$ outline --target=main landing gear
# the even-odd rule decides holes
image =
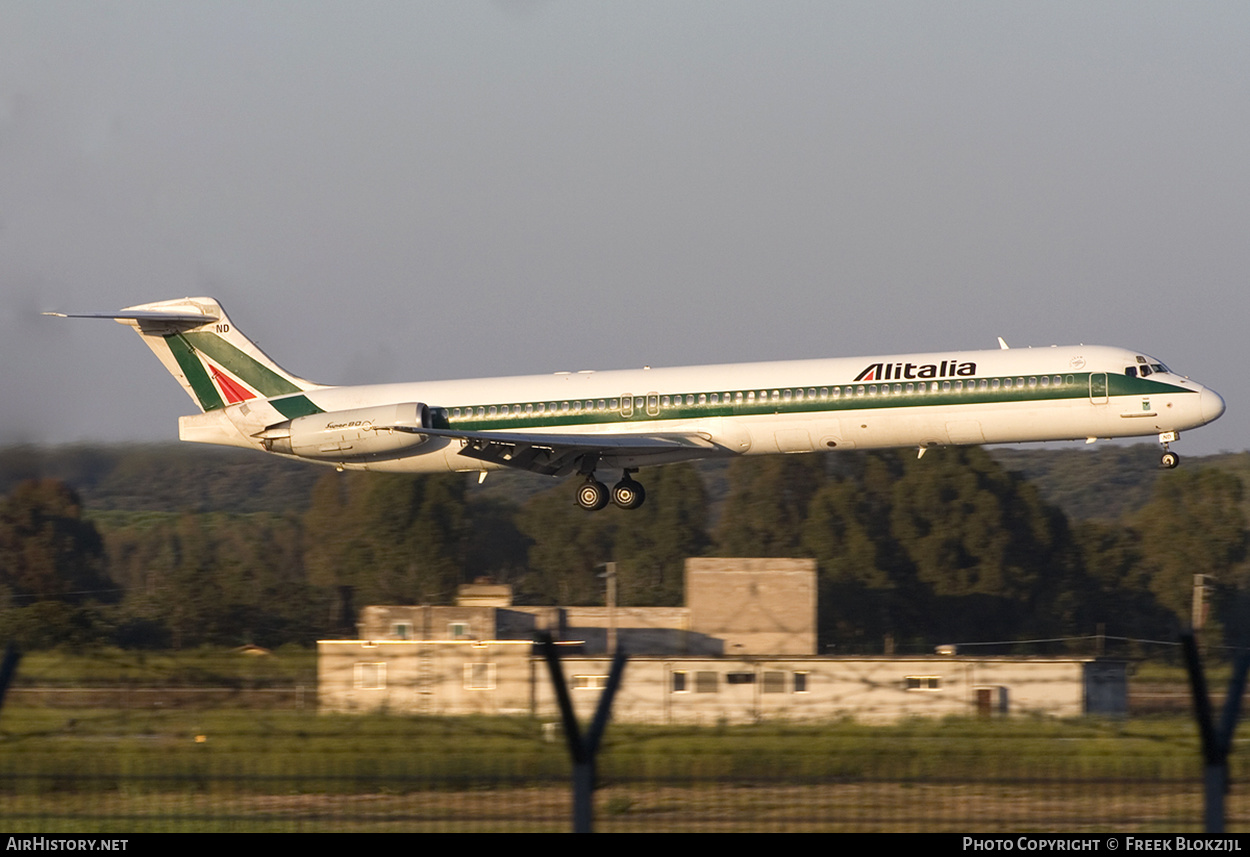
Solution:
[[[1174,469],[1179,465],[1180,459],[1179,455],[1169,450],[1169,443],[1176,440],[1179,436],[1179,432],[1165,432],[1160,434],[1159,439],[1163,447],[1163,450],[1160,461],[1160,467],[1164,469]]]
[[[621,480],[609,490],[603,483],[596,480],[593,474],[588,474],[585,481],[579,488],[577,494],[577,504],[588,511],[597,511],[605,508],[609,501],[623,509],[635,509],[642,505],[645,499],[645,491],[642,485],[632,479],[632,470],[626,470]]]

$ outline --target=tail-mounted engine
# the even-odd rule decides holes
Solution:
[[[338,461],[366,458],[392,458],[404,455],[427,442],[431,437],[419,433],[421,428],[434,428],[447,425],[445,418],[440,419],[441,409],[431,408],[423,403],[404,403],[345,410],[302,416],[270,427],[257,435],[268,451],[313,459]]]

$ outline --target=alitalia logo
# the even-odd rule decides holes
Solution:
[[[857,375],[854,381],[871,381],[960,377],[974,376],[976,372],[976,362],[959,362],[955,360],[945,361],[936,364],[892,363],[877,362],[869,365]]]

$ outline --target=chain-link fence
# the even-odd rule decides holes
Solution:
[[[567,831],[571,825],[570,763],[557,726],[527,718],[436,718],[318,715],[310,711],[190,709],[58,709],[7,705],[0,721],[0,828],[17,832],[267,831]],[[847,722],[793,726],[647,727],[614,723],[608,730],[598,768],[594,828],[602,832],[710,831],[1201,832],[1201,767],[1196,729],[1184,718],[1138,720],[932,721],[873,727]],[[1235,787],[1227,806],[1229,831],[1250,828],[1250,805]]]

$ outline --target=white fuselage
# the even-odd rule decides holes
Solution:
[[[687,435],[700,437],[717,454],[761,454],[1165,435],[1203,425],[1223,413],[1224,401],[1212,390],[1169,371],[1153,359],[1118,347],[1076,346],[611,371],[400,384],[317,388],[298,394],[326,413],[404,402],[421,402],[439,410],[451,430],[574,435]],[[337,462],[344,468],[408,472],[479,471],[499,466],[460,455],[461,442],[454,438],[434,438],[404,455],[380,460]],[[603,463],[621,468],[664,463],[664,457],[608,456]],[[207,416],[184,419],[184,438],[207,440]]]

